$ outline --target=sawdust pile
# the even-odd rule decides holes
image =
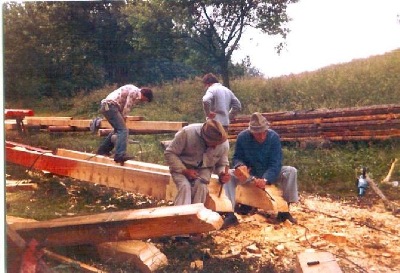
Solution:
[[[274,216],[259,211],[250,215],[239,215],[240,224],[225,230],[215,232],[214,240],[216,241],[221,257],[237,256],[242,258],[257,257],[262,260],[270,262],[283,271],[288,271],[295,268],[298,253],[311,250],[328,252],[332,253],[343,272],[400,272],[400,221],[399,217],[386,210],[377,198],[368,202],[353,200],[346,201],[310,195],[306,196],[302,195],[301,202],[290,209],[299,222],[299,225],[293,225],[287,221],[282,224],[276,223]]]

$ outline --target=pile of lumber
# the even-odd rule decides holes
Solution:
[[[343,141],[356,141],[383,140],[400,137],[400,105],[381,105],[375,106],[333,109],[321,109],[305,111],[293,111],[262,113],[270,123],[270,127],[280,135],[282,141],[293,142],[298,142],[314,140]],[[241,131],[248,128],[250,115],[236,117],[229,126],[229,139],[234,140]]]
[[[95,120],[89,119],[74,119],[71,117],[37,117],[27,116],[23,120],[27,129],[45,130],[49,132],[62,132],[85,131],[90,131],[91,123]],[[144,121],[142,116],[128,116],[126,119],[126,124],[130,134],[155,134],[176,132],[189,123],[186,122],[153,121]],[[98,124],[97,133],[101,136],[106,135],[113,130],[112,127],[107,120],[103,119]]]

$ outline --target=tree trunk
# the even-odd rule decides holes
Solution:
[[[228,63],[227,59],[223,58],[220,63],[221,65],[221,74],[223,81],[223,85],[227,87],[228,88],[230,88],[229,73]]]

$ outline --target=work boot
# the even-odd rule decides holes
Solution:
[[[257,210],[257,208],[248,205],[240,204],[236,204],[235,209],[234,211],[239,214],[242,215],[249,215],[254,214]]]
[[[115,162],[118,163],[122,164],[126,161],[129,160],[133,160],[134,158],[134,157],[123,155],[125,156],[118,156],[120,157],[115,156],[114,159]]]
[[[293,224],[297,224],[298,223],[296,219],[288,212],[278,212],[277,217],[277,221],[280,222],[280,223],[285,221],[288,220]]]
[[[232,212],[225,214],[224,222],[221,228],[221,230],[226,229],[232,226],[238,225],[239,223],[238,219],[237,218],[233,212]]]

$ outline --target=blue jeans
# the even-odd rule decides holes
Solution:
[[[127,143],[129,132],[126,126],[125,121],[117,106],[112,104],[102,104],[101,108],[101,112],[114,129],[114,131],[109,134],[100,146],[98,150],[98,154],[106,154],[111,152],[114,147],[111,137],[115,134],[117,135],[117,139],[115,147],[115,159],[125,157],[127,147]]]

